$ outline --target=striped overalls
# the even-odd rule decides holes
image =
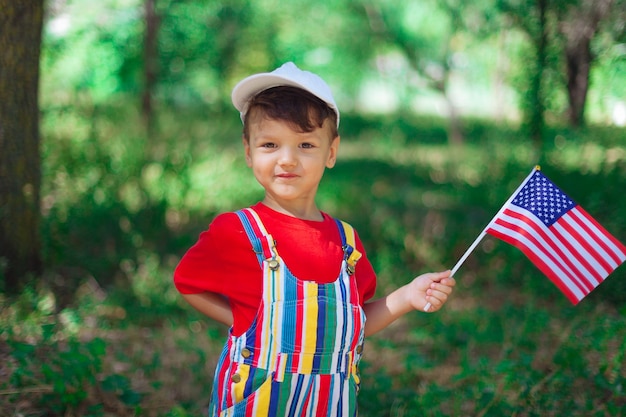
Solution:
[[[342,238],[344,256],[340,276],[333,282],[326,284],[300,280],[293,276],[278,254],[274,241],[255,212],[249,208],[236,212],[240,218],[263,270],[263,298],[256,317],[249,329],[240,336],[230,335],[217,365],[209,413],[210,417],[241,416],[317,416],[356,416],[356,397],[359,381],[357,366],[361,356],[364,336],[365,315],[361,307],[353,273],[355,264],[361,255],[355,248],[354,230],[347,224],[336,219]]]

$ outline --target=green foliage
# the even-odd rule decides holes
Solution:
[[[54,314],[49,305],[50,294],[42,290],[33,290],[13,300],[3,299],[0,317],[0,371],[4,376],[0,382],[0,414],[30,416],[78,416],[197,415],[203,407],[202,397],[207,395],[206,376],[215,365],[213,358],[219,351],[224,332],[201,324],[196,315],[188,315],[173,303],[167,305],[171,308],[157,323],[151,312],[129,304],[121,297],[110,296],[110,301],[103,301],[93,294],[84,293],[76,307]],[[180,365],[181,361],[195,365],[193,374]],[[170,395],[175,395],[179,406],[167,402]],[[188,383],[197,388],[189,389],[183,386]],[[199,402],[184,398],[191,396]]]
[[[142,395],[132,389],[126,376],[119,374],[110,374],[103,377],[103,359],[106,353],[107,342],[98,337],[83,342],[72,336],[64,340],[58,340],[62,333],[54,324],[43,324],[41,328],[40,338],[37,343],[23,342],[10,331],[3,335],[5,347],[8,351],[7,366],[3,371],[9,371],[7,383],[3,383],[1,389],[12,388],[2,393],[5,398],[0,404],[3,413],[16,406],[15,411],[24,406],[18,402],[26,394],[29,399],[29,408],[45,410],[52,415],[103,415],[99,399],[110,397],[109,401],[116,401],[121,407],[133,407],[139,405]]]
[[[624,374],[617,362],[624,356],[624,320],[601,319],[603,311],[588,311],[565,314],[530,305],[516,305],[506,301],[499,309],[477,307],[471,312],[446,312],[440,323],[424,323],[435,339],[424,348],[424,342],[419,348],[420,359],[415,368],[405,365],[402,372],[389,372],[379,366],[382,360],[397,361],[404,357],[416,357],[415,346],[410,346],[411,353],[396,349],[388,355],[383,354],[362,369],[366,375],[361,393],[362,414],[366,416],[402,416],[509,415],[532,416],[559,415],[565,412],[575,415],[620,415],[626,408],[623,398]],[[599,319],[599,326],[591,326],[580,317],[589,314]]]
[[[29,288],[17,299],[0,298],[0,414],[31,416],[187,416],[204,414],[211,388],[212,373],[227,331],[190,310],[173,287],[170,276],[181,256],[217,213],[255,203],[263,194],[243,161],[239,118],[227,102],[231,85],[241,77],[291,58],[314,70],[323,69],[342,105],[340,162],[324,178],[317,200],[322,209],[354,224],[379,275],[379,295],[423,272],[451,267],[535,164],[619,239],[625,240],[626,164],[623,129],[596,126],[575,130],[548,126],[540,147],[530,146],[525,133],[503,122],[463,119],[465,144],[452,148],[448,143],[448,121],[404,111],[388,115],[364,117],[354,112],[364,79],[382,77],[408,102],[428,90],[397,62],[397,45],[374,42],[372,8],[379,8],[419,56],[422,68],[451,65],[454,75],[465,77],[473,87],[467,106],[480,107],[494,77],[511,84],[511,77],[528,75],[527,41],[510,29],[499,38],[485,28],[502,24],[494,10],[484,2],[403,4],[385,1],[361,2],[233,2],[159,1],[159,78],[155,90],[154,126],[149,129],[138,110],[142,79],[142,3],[135,0],[109,0],[96,4],[75,0],[51,20],[42,63],[42,129],[43,145],[42,230],[47,271],[36,288]],[[514,248],[487,236],[458,272],[458,289],[445,309],[436,315],[410,314],[367,342],[362,371],[361,416],[561,416],[609,416],[626,414],[624,361],[626,353],[625,267],[621,267],[576,308]],[[605,96],[618,97],[623,77],[623,50],[597,41],[601,64],[594,76],[597,109]],[[562,104],[556,82],[548,86],[549,108],[556,115]],[[505,57],[512,70],[500,74],[492,65]]]
[[[142,45],[142,27],[141,2],[137,0],[126,1],[108,0],[95,4],[78,1],[70,1],[58,15],[52,13],[53,17],[47,27],[42,56],[42,76],[44,80],[51,79],[55,82],[43,84],[46,92],[45,97],[57,102],[73,92],[88,91],[92,99],[97,102],[106,101],[112,94],[124,91],[140,91],[140,84]]]
[[[189,110],[201,108],[218,112],[231,107],[228,98],[233,83],[254,71],[264,71],[290,59],[326,76],[342,108],[365,108],[368,104],[367,85],[378,85],[404,109],[415,108],[431,113],[442,112],[435,103],[445,106],[444,93],[466,114],[487,114],[518,121],[518,107],[529,113],[530,76],[544,77],[541,86],[544,104],[551,119],[562,121],[566,103],[565,79],[556,12],[558,4],[549,3],[550,19],[545,71],[536,66],[534,49],[538,30],[536,4],[531,2],[490,1],[460,2],[455,0],[402,3],[383,1],[358,2],[347,0],[319,3],[306,0],[278,4],[275,0],[222,2],[189,0],[183,1],[167,0],[156,2],[156,21],[158,28],[154,63],[144,63],[145,10],[143,2],[136,0],[105,0],[95,5],[83,0],[73,0],[50,6],[42,53],[42,99],[46,106],[64,102],[76,94],[85,94],[96,103],[103,103],[114,94],[131,93],[138,104],[140,93],[149,93],[157,106]],[[610,15],[594,43],[590,113],[594,120],[609,121],[613,107],[620,102],[623,77],[620,64],[623,54],[620,42],[621,14]],[[149,65],[156,71],[156,78],[149,92],[144,77]]]
[[[202,415],[211,389],[211,378],[226,332],[185,307],[170,280],[177,261],[217,212],[253,203],[261,196],[242,160],[238,120],[215,127],[197,115],[162,114],[156,131],[148,142],[136,120],[140,117],[125,105],[111,104],[95,108],[84,106],[46,111],[44,230],[50,276],[15,300],[2,300],[0,354],[5,359],[0,371],[11,376],[0,387],[0,412],[28,415],[105,415],[115,410],[116,415]],[[623,411],[625,317],[623,268],[619,269],[575,308],[517,249],[487,237],[459,271],[457,291],[445,310],[433,316],[411,315],[368,341],[362,371],[361,416],[541,415],[615,415]],[[626,155],[620,150],[624,132],[616,128],[551,129],[539,154],[516,129],[466,119],[468,142],[455,150],[448,147],[442,120],[402,116],[364,119],[345,114],[339,162],[325,177],[319,193],[319,206],[355,225],[379,274],[379,293],[401,285],[420,272],[451,267],[535,163],[607,228],[623,241],[624,219],[615,215],[625,204]],[[59,286],[73,295],[64,303]]]

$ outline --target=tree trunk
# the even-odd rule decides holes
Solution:
[[[594,57],[591,50],[591,42],[598,31],[600,23],[611,11],[614,4],[614,0],[582,0],[578,7],[570,6],[560,24],[560,31],[566,40],[564,49],[567,79],[567,85],[569,105],[568,110],[568,120],[571,125],[576,127],[584,125],[584,116],[587,94],[589,86],[589,77]]]
[[[144,0],[145,20],[144,49],[144,90],[142,96],[142,113],[148,134],[151,134],[154,123],[153,102],[153,92],[156,82],[158,69],[157,42],[157,38],[159,19],[156,13],[156,0]]]
[[[576,43],[567,45],[565,51],[567,70],[567,85],[569,105],[568,110],[568,117],[570,125],[577,127],[584,125],[584,116],[585,106],[589,83],[589,76],[592,59],[592,55],[590,47],[590,39],[581,39]]]
[[[544,118],[545,107],[544,100],[543,78],[546,67],[547,55],[547,46],[548,42],[546,28],[547,0],[538,0],[537,4],[539,16],[539,26],[537,30],[535,41],[536,53],[536,67],[534,72],[531,76],[530,89],[529,127],[531,137],[536,147],[541,145],[545,121]]]
[[[0,0],[0,189],[0,280],[4,278],[4,290],[10,293],[18,293],[28,278],[41,274],[42,267],[39,229],[40,215],[39,209],[41,180],[38,96],[39,64],[43,18],[43,0]]]
[[[458,113],[457,108],[448,91],[449,83],[448,81],[449,77],[449,67],[444,69],[445,73],[440,82],[433,82],[435,89],[441,93],[446,103],[448,111],[448,138],[449,144],[456,148],[464,144],[464,136],[462,123]]]

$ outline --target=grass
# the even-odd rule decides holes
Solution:
[[[236,116],[218,124],[194,114],[162,114],[155,135],[148,137],[131,109],[113,104],[106,108],[48,109],[44,115],[44,236],[47,273],[17,299],[0,298],[0,415],[41,416],[188,416],[205,414],[215,362],[227,331],[186,307],[170,283],[174,265],[216,213],[254,203],[262,196],[243,161]],[[368,341],[362,367],[362,388],[359,396],[360,416],[611,416],[626,414],[626,372],[623,367],[626,351],[626,277],[622,266],[575,308],[518,250],[487,236],[458,272],[458,288],[445,309],[434,315],[411,313]],[[444,120],[399,117],[362,119],[344,116],[339,164],[327,173],[320,188],[319,203],[323,209],[354,224],[379,275],[379,296],[425,271],[451,267],[534,165],[540,163],[545,173],[619,239],[625,241],[626,218],[620,215],[626,205],[626,154],[622,149],[624,129],[597,128],[575,131],[556,128],[547,132],[541,149],[533,148],[515,128],[466,120],[466,143],[455,149],[447,145]]]

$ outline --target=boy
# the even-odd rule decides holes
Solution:
[[[252,75],[235,86],[231,97],[243,121],[243,142],[246,162],[265,191],[264,200],[249,208],[217,216],[195,245],[184,255],[174,274],[176,287],[190,305],[209,317],[230,326],[230,334],[216,368],[209,416],[356,416],[356,397],[359,381],[357,366],[361,356],[364,337],[384,328],[400,316],[412,310],[436,311],[445,303],[455,283],[449,271],[425,274],[381,299],[370,301],[375,292],[376,276],[358,236],[351,226],[319,210],[315,202],[316,191],[325,169],[335,166],[340,140],[338,133],[340,115],[328,85],[316,75],[287,63],[272,72]]]

